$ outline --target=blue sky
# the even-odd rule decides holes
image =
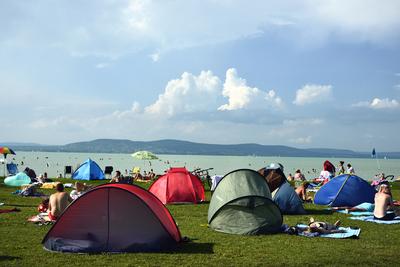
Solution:
[[[135,0],[127,1],[98,0],[88,1],[19,1],[5,0],[0,2],[0,60],[1,142],[33,142],[45,144],[60,144],[104,138],[139,140],[179,139],[198,142],[231,144],[236,143],[278,144],[304,148],[325,147],[369,151],[374,147],[379,151],[400,151],[399,133],[400,94],[400,2],[363,0],[335,1],[242,1],[238,0],[168,1]]]

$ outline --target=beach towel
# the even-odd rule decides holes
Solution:
[[[48,213],[39,213],[38,215],[34,215],[34,216],[28,218],[26,221],[35,223],[39,225],[46,225],[54,223],[56,221],[53,221],[49,218]]]
[[[352,238],[358,238],[360,234],[361,230],[360,228],[343,227],[339,227],[338,230],[342,230],[346,232],[340,233],[325,234],[315,233],[311,233],[303,231],[299,231],[298,235],[302,236],[311,237],[316,237],[333,238],[337,239]],[[304,230],[307,229],[307,225],[303,224],[298,224],[297,227]]]
[[[55,189],[57,184],[61,182],[45,182],[47,183],[43,183],[41,187],[43,189]]]
[[[378,220],[374,219],[374,216],[356,216],[348,218],[354,220],[359,220],[363,221],[376,223],[381,224],[396,224],[400,223],[400,216],[395,217],[394,220],[386,221],[382,220]]]
[[[347,214],[355,216],[369,216],[373,215],[373,212],[367,211],[352,211],[348,212],[345,210],[332,210],[334,211],[345,214]]]
[[[355,216],[367,216],[374,215],[374,212],[370,211],[354,211],[340,210],[328,209],[330,210],[345,214],[347,214]]]

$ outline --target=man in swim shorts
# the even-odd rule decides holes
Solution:
[[[51,195],[49,199],[48,216],[51,220],[57,220],[58,218],[67,207],[72,201],[72,199],[68,193],[64,192],[64,187],[62,183],[58,183],[56,186],[56,192]]]

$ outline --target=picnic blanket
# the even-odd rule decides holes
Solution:
[[[374,219],[374,216],[356,216],[348,218],[354,220],[359,220],[363,221],[376,223],[381,224],[395,224],[400,223],[400,216],[395,217],[394,220],[386,221],[382,220],[378,220]]]
[[[342,230],[346,232],[340,233],[323,234],[312,232],[314,233],[311,233],[303,231],[299,231],[298,235],[302,236],[311,237],[318,237],[333,238],[337,239],[352,238],[358,238],[360,234],[361,230],[360,228],[342,227],[337,228],[340,230]],[[304,224],[299,224],[296,226],[300,229],[307,229],[308,226]]]

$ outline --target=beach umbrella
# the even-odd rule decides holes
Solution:
[[[9,154],[13,154],[13,155],[17,154],[10,148],[5,146],[4,147],[0,147],[0,154],[3,154],[4,158],[4,178],[6,175],[6,164],[5,160],[7,155]]]
[[[158,157],[153,153],[152,152],[143,150],[144,151],[138,151],[130,155],[133,157],[133,158],[141,160],[149,160],[149,165],[151,166],[151,162],[150,161],[158,159]],[[140,173],[140,168],[139,171]]]
[[[149,151],[138,151],[130,155],[133,157],[133,158],[141,160],[154,160],[159,158],[153,153]]]

